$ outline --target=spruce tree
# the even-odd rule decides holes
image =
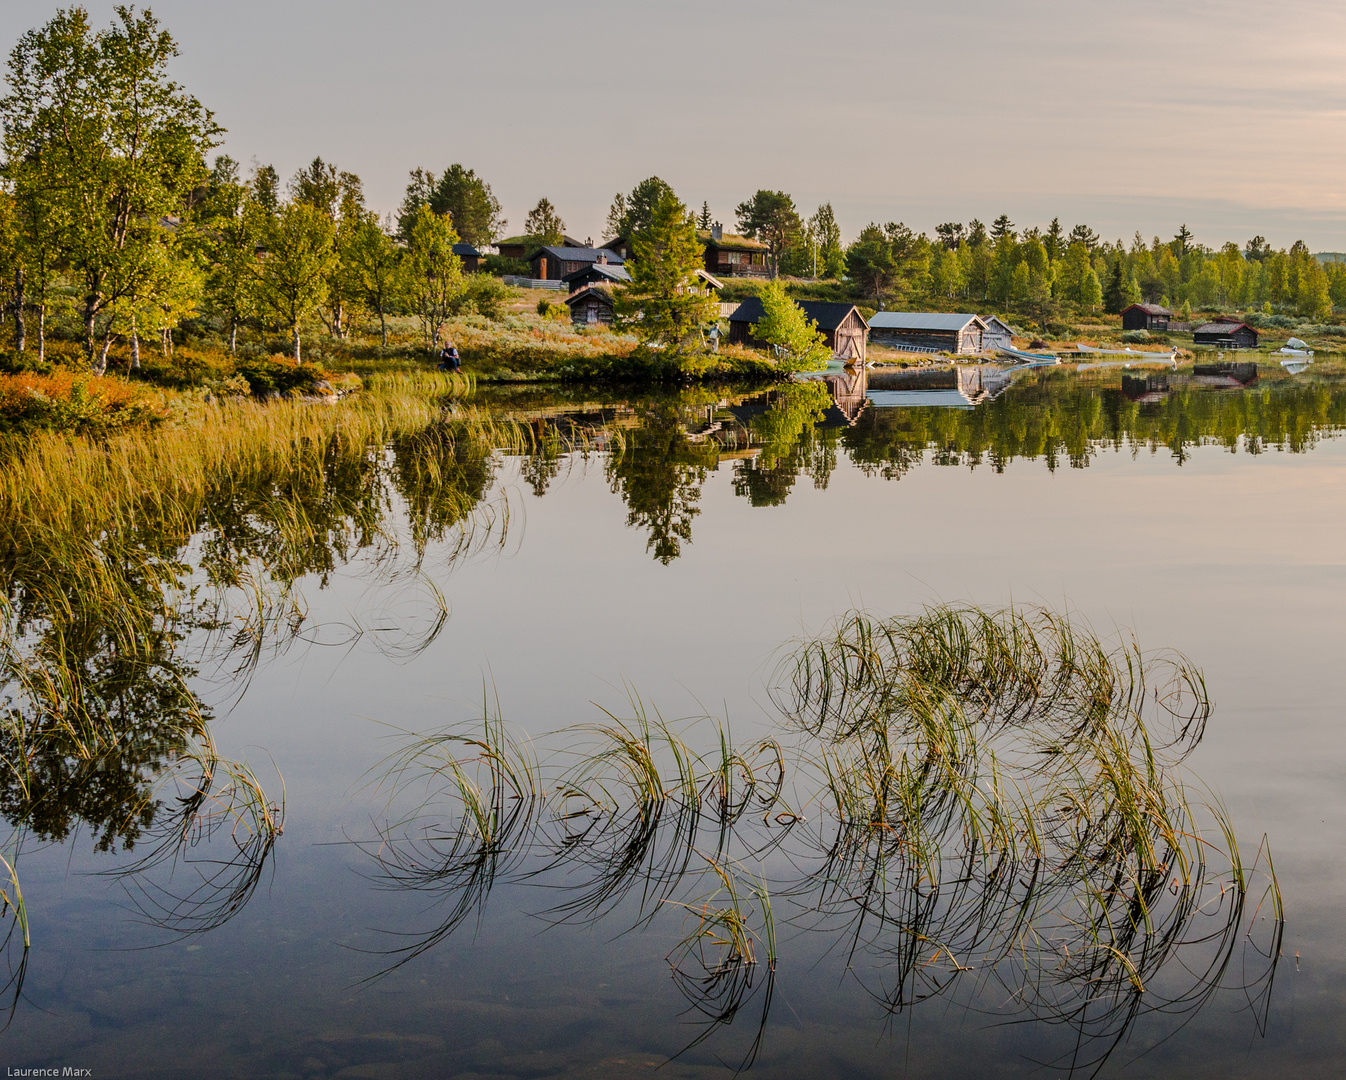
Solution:
[[[704,250],[696,232],[696,219],[670,190],[655,205],[648,226],[636,235],[631,266],[632,282],[618,294],[615,307],[617,316],[632,326],[649,356],[656,349],[660,358],[686,369],[688,360],[705,351],[702,329],[718,320],[718,302],[702,285],[696,272],[703,267]]]

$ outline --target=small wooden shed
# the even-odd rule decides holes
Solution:
[[[985,322],[975,314],[955,313],[887,312],[877,312],[870,320],[870,340],[877,345],[884,345],[905,351],[945,352],[955,354],[980,353],[984,347]]]
[[[983,324],[982,337],[982,351],[989,351],[995,349],[1008,349],[1013,348],[1014,329],[996,316],[979,316]]]
[[[1138,303],[1130,306],[1121,312],[1123,330],[1167,331],[1174,313],[1158,304]]]
[[[572,322],[578,325],[612,324],[614,320],[614,298],[610,286],[603,284],[592,284],[584,287],[570,294],[565,301],[570,309]]]
[[[834,357],[847,363],[864,362],[867,355],[867,324],[855,305],[835,302],[797,301],[807,319],[817,324],[827,346],[832,349]],[[729,318],[730,327],[729,340],[734,343],[750,346],[763,345],[751,333],[751,328],[765,315],[761,299],[754,296],[744,300]]]
[[[463,243],[453,244],[452,250],[453,254],[458,257],[462,264],[462,268],[465,273],[476,273],[479,267],[481,252],[471,244]]]
[[[1220,321],[1207,323],[1193,330],[1193,341],[1195,345],[1204,345],[1227,349],[1258,348],[1258,332],[1244,322]]]

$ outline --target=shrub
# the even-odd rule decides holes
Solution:
[[[50,375],[34,374],[0,375],[0,430],[25,434],[42,430],[87,435],[105,435],[123,429],[157,422],[166,416],[163,402],[147,393],[144,388],[121,378],[59,370]]]
[[[526,277],[531,277],[531,268],[529,264],[519,259],[507,258],[497,255],[488,255],[483,258],[480,265],[487,274],[498,276],[511,275]]]
[[[1125,331],[1121,336],[1121,340],[1125,343],[1143,343],[1151,341],[1152,337],[1149,331],[1142,329]]]

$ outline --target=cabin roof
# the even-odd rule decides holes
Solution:
[[[502,245],[515,246],[527,246],[536,244],[537,237],[525,235],[519,235],[495,241],[497,247]],[[579,247],[583,246],[583,242],[564,234],[562,240],[563,245]]]
[[[481,252],[472,244],[460,242],[452,245],[452,254],[462,257],[481,257]]]
[[[695,276],[703,280],[713,289],[718,290],[723,289],[723,283],[703,269],[699,268],[695,271]]]
[[[632,280],[630,274],[623,265],[614,265],[610,262],[605,264],[596,261],[591,264],[564,276],[561,280],[570,281],[596,272],[612,282],[628,283]]]
[[[614,305],[614,299],[610,287],[605,283],[595,283],[583,287],[567,296],[564,301],[567,305],[572,306],[581,300],[589,298],[595,298],[610,306]]]
[[[1208,334],[1232,334],[1240,329],[1248,329],[1256,334],[1256,330],[1245,323],[1225,320],[1206,323],[1195,328],[1193,333]]]
[[[606,255],[608,265],[622,266],[624,261],[620,256],[606,248],[592,248],[580,246],[543,246],[535,250],[529,257],[529,261],[543,254],[565,261],[591,262],[597,265],[597,261],[600,255]]]
[[[842,302],[805,301],[795,301],[803,311],[806,317],[816,323],[818,328],[824,330],[836,330],[853,310],[864,326],[864,320],[855,305]],[[764,314],[764,308],[759,297],[753,296],[746,299],[730,317],[730,322],[758,323]]]
[[[1158,304],[1142,303],[1137,303],[1129,306],[1121,313],[1124,314],[1133,310],[1140,310],[1151,315],[1173,315],[1172,311]]]
[[[719,239],[715,239],[710,231],[698,231],[697,235],[701,241],[709,246],[725,250],[735,250],[766,253],[769,249],[766,244],[754,239],[735,234],[724,233]]]
[[[875,314],[868,322],[872,329],[957,332],[964,330],[969,324],[976,322],[983,326],[987,325],[977,315],[969,313],[932,313],[883,311]]]

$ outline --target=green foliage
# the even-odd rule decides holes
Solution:
[[[302,362],[301,328],[326,302],[330,288],[329,275],[337,264],[336,227],[328,215],[306,203],[292,201],[283,205],[277,214],[267,222],[264,241],[265,253],[260,263],[257,281],[257,297],[264,310],[291,334],[295,362]]]
[[[491,275],[484,273],[466,275],[464,287],[454,312],[456,314],[475,314],[494,320],[502,317],[504,303],[515,294],[513,290]]]
[[[465,285],[461,262],[451,249],[459,240],[448,216],[434,213],[427,204],[419,209],[406,251],[399,267],[402,294],[420,321],[426,346],[431,349],[439,340],[444,326],[463,293]]]
[[[472,170],[456,163],[450,166],[439,179],[426,200],[436,214],[449,214],[455,229],[462,241],[477,246],[489,245],[502,234],[507,223],[501,215],[502,209],[500,202],[493,194],[489,185]]]
[[[619,292],[615,311],[619,319],[633,327],[647,351],[657,350],[660,362],[693,373],[706,351],[702,330],[718,320],[718,301],[696,276],[703,264],[703,248],[696,234],[695,219],[675,196],[667,192],[656,206],[649,225],[635,236],[631,283]]]
[[[738,205],[735,210],[740,230],[743,235],[766,244],[773,278],[778,277],[781,254],[797,244],[804,230],[803,224],[790,196],[782,191],[758,190],[752,198]]]
[[[632,243],[652,226],[658,206],[668,196],[675,196],[672,187],[655,175],[637,183],[629,195],[618,194],[614,198],[606,223],[607,239],[625,237]],[[703,210],[708,214],[708,205]]]
[[[825,368],[832,355],[815,323],[808,320],[803,311],[786,293],[781,283],[775,280],[762,290],[760,296],[764,311],[762,317],[751,329],[753,337],[764,344],[773,346],[777,354],[777,364],[783,372],[817,371]]]
[[[521,259],[511,258],[498,255],[488,255],[483,258],[480,265],[486,273],[497,276],[510,276],[529,277],[531,273],[531,268],[529,263]]]
[[[891,292],[897,280],[899,268],[886,235],[877,224],[869,223],[846,252],[846,263],[850,276],[860,287],[864,295],[880,302]]]
[[[8,67],[9,94],[0,101],[7,179],[17,191],[20,203],[43,219],[35,231],[53,238],[60,261],[80,291],[87,361],[101,374],[114,332],[112,308],[126,299],[152,302],[164,276],[158,270],[162,248],[175,238],[163,222],[184,215],[194,188],[207,177],[204,156],[222,134],[209,111],[168,78],[168,64],[177,54],[176,45],[151,14],[120,7],[111,27],[94,33],[84,8],[60,10],[43,28],[25,33],[12,52]]]
[[[558,245],[564,240],[565,224],[550,201],[544,196],[529,213],[525,222],[525,234],[538,246]]]

